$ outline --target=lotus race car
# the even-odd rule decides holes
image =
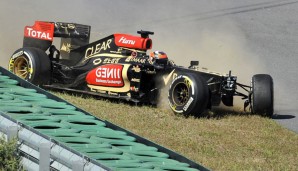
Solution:
[[[270,117],[273,113],[273,80],[271,76],[266,74],[257,74],[252,77],[251,85],[244,85],[237,82],[237,77],[230,74],[221,74],[205,70],[199,67],[199,61],[191,61],[189,67],[185,67],[177,66],[172,60],[168,59],[166,53],[159,51],[147,52],[152,46],[152,40],[148,37],[155,33],[148,31],[137,31],[139,35],[119,34],[113,34],[89,44],[91,26],[73,23],[57,22],[48,22],[36,21],[34,25],[25,27],[24,32],[23,47],[15,51],[11,57],[9,63],[9,70],[20,77],[36,85],[46,88],[84,93],[103,97],[123,99],[129,101],[153,104],[157,104],[159,98],[166,90],[170,108],[176,113],[180,113],[186,115],[200,116],[205,109],[209,109],[222,103],[227,106],[233,106],[233,102],[234,96],[241,96],[244,101],[244,107],[250,107],[252,113],[255,113]],[[56,47],[53,42],[54,38],[61,38],[60,48]],[[237,88],[243,89],[245,93],[237,92]]]

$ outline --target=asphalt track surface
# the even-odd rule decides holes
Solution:
[[[298,132],[298,79],[297,75],[298,69],[298,0],[252,0],[248,1],[230,0],[165,0],[161,1],[157,0],[146,1],[142,0],[92,0],[84,1],[74,0],[70,1],[64,0],[35,0],[30,1],[24,0],[9,1],[3,0],[0,4],[0,58],[1,66],[7,67],[9,57],[15,50],[22,46],[23,29],[25,25],[33,25],[35,20],[73,22],[92,25],[91,40],[95,40],[116,32],[135,34],[140,29],[154,31],[153,42],[153,50],[164,50],[177,64],[187,66],[190,60],[200,60],[200,65],[212,70],[226,73],[231,69],[241,83],[250,84],[251,75],[262,73],[270,74],[274,78],[275,98],[275,111],[274,120],[290,130]]]

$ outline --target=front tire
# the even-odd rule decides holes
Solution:
[[[258,114],[263,115],[268,117],[272,117],[274,110],[274,103],[273,80],[271,76],[266,74],[257,74],[252,77],[252,92],[251,97],[252,113],[254,114]]]
[[[37,48],[33,48],[27,47],[26,48],[22,48],[15,51],[13,55],[11,57],[9,63],[9,71],[10,71],[16,75],[36,85],[41,86],[41,85],[49,83],[51,75],[51,63],[49,58],[46,53],[42,50]]]
[[[208,87],[205,81],[199,75],[191,73],[185,73],[181,75],[180,75],[174,79],[170,86],[168,97],[170,108],[176,113],[180,113],[185,115],[189,115],[200,116],[205,109],[206,109],[209,99],[209,94]]]

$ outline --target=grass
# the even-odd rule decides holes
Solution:
[[[207,117],[202,118],[186,117],[180,115],[176,115],[168,108],[164,105],[158,108],[147,106],[136,106],[121,102],[112,102],[108,100],[100,100],[92,98],[83,98],[62,93],[54,93],[57,95],[103,120],[107,120],[161,145],[179,153],[196,162],[204,166],[213,170],[298,170],[298,134],[290,131],[282,127],[273,120],[255,115],[241,114],[241,112],[227,112],[223,110],[208,113]]]
[[[5,141],[4,137],[1,136],[0,139],[0,170],[6,171],[10,171],[21,170],[19,163],[20,161],[20,157],[16,155],[16,149],[17,141],[15,140],[8,142]]]

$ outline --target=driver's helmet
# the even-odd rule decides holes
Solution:
[[[157,59],[167,59],[168,58],[166,53],[165,53],[161,51],[153,51],[155,52],[151,52],[150,55],[150,56],[152,60]]]

